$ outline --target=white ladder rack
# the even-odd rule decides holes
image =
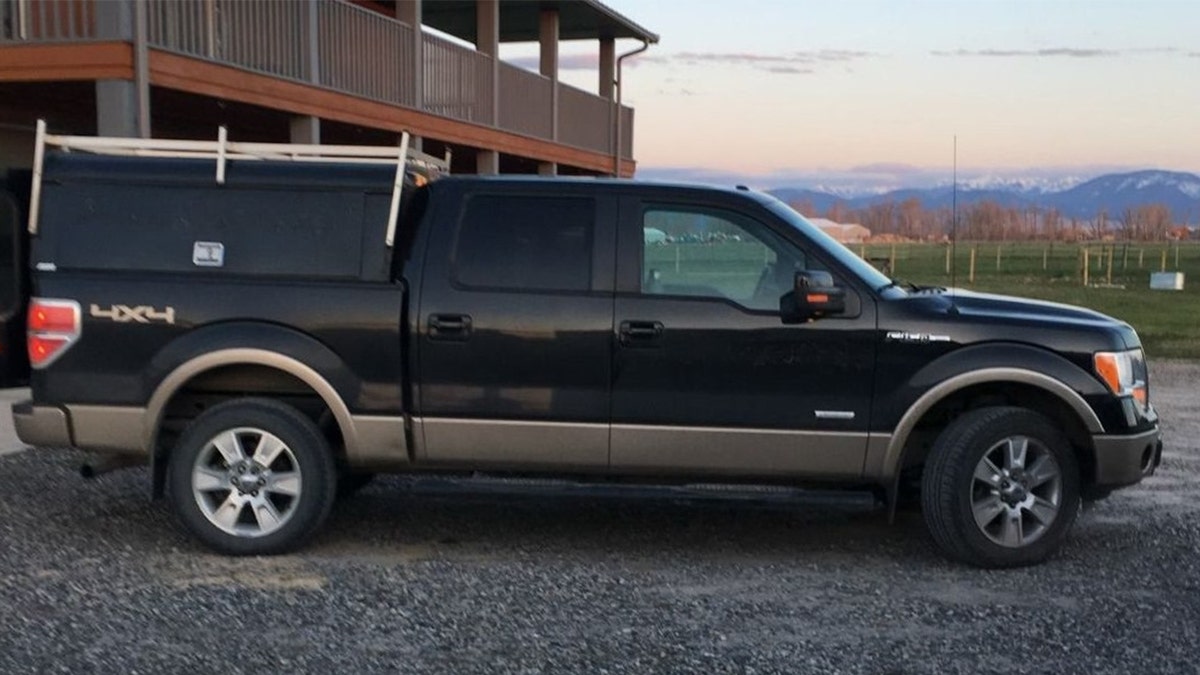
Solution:
[[[227,162],[232,160],[275,161],[395,165],[396,169],[385,239],[387,247],[393,246],[403,182],[408,168],[421,168],[434,175],[449,173],[450,156],[448,151],[445,160],[410,148],[410,137],[407,131],[403,132],[398,147],[384,146],[329,145],[234,142],[228,140],[226,127],[219,127],[217,140],[183,140],[88,136],[53,135],[47,133],[45,121],[39,119],[37,123],[28,229],[31,235],[37,235],[43,169],[46,145],[69,152],[74,151],[119,156],[209,159],[215,160],[215,180],[217,184],[225,184]]]

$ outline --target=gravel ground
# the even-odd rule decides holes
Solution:
[[[148,472],[128,469],[86,483],[76,476],[79,454],[56,449],[0,455],[0,672],[390,671],[471,673],[824,672],[904,673],[1045,672],[1063,673],[1196,672],[1200,664],[1200,418],[1200,364],[1156,362],[1152,397],[1165,421],[1167,453],[1158,475],[1085,511],[1061,555],[1039,567],[1001,572],[976,570],[948,563],[934,552],[917,514],[905,514],[891,527],[880,512],[858,507],[788,507],[740,502],[534,497],[519,495],[414,493],[400,478],[383,479],[338,508],[318,539],[301,554],[273,558],[227,559],[208,554],[180,532],[163,504],[147,500]]]

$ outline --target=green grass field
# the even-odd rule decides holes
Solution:
[[[1128,322],[1138,330],[1150,358],[1200,359],[1200,243],[1167,244],[1072,244],[1036,242],[960,242],[956,248],[954,286],[1086,306]],[[738,294],[751,294],[765,263],[774,259],[761,245],[727,242],[715,244],[672,244],[647,248],[647,267],[659,270],[664,281],[710,284]],[[872,244],[850,246],[851,250],[891,269],[891,276],[919,284],[952,285],[951,275],[946,272],[947,245],[933,244]],[[1161,269],[1166,251],[1166,270],[1185,273],[1185,291],[1158,291],[1149,289],[1150,274]],[[1089,285],[1084,287],[1081,248],[1089,251]],[[975,249],[975,270],[973,282],[970,273],[971,249]]]
[[[1150,358],[1200,358],[1200,243],[1171,244],[1086,244],[1089,255],[1089,286],[1083,286],[1082,245],[1038,242],[960,242],[955,254],[956,276],[954,283],[961,287],[1085,306],[1126,321],[1137,329]],[[950,286],[952,277],[946,273],[946,246],[929,244],[897,244],[892,275],[912,282]],[[1162,270],[1165,251],[1167,270],[1185,273],[1184,291],[1162,291],[1149,289],[1150,273]],[[873,259],[892,259],[892,245],[869,245],[851,248]],[[975,279],[970,282],[970,249],[975,248]]]

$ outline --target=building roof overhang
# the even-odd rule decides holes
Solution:
[[[659,35],[648,30],[597,0],[500,0],[500,17],[499,36],[500,42],[533,42],[539,40],[540,12],[544,9],[556,9],[559,13],[559,40],[574,40],[631,38],[653,44],[659,42]],[[437,0],[422,4],[422,22],[431,27],[472,43],[476,43],[476,12],[477,0]]]

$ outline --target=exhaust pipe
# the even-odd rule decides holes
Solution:
[[[80,475],[85,479],[92,479],[104,474],[121,469],[144,465],[147,463],[145,458],[132,455],[101,455],[84,463],[80,469]]]

